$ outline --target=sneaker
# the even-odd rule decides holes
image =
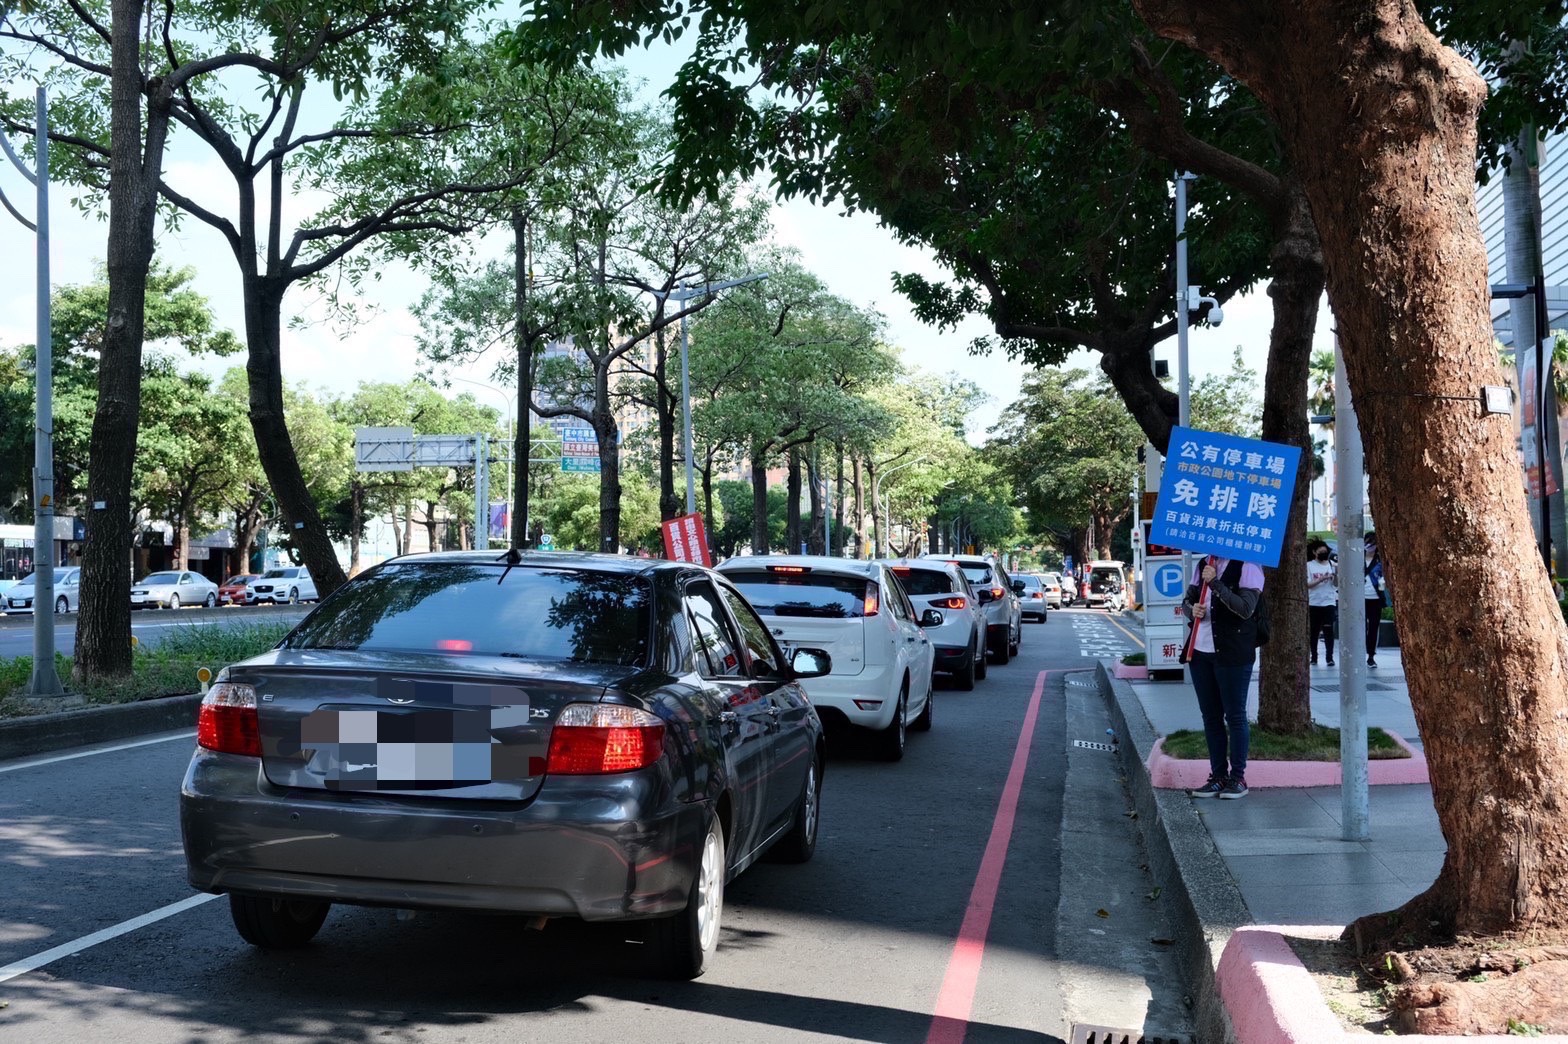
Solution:
[[[1318,661],[1316,656],[1313,656],[1310,660],[1310,666],[1314,667],[1318,665]]]
[[[1224,780],[1211,774],[1206,783],[1201,787],[1187,791],[1190,798],[1214,798],[1222,795],[1225,784]]]
[[[1332,658],[1328,658],[1326,662],[1327,667],[1331,668],[1336,666],[1335,662]]]
[[[1225,780],[1217,796],[1222,799],[1240,799],[1248,793],[1248,788],[1243,776],[1234,776]]]
[[[1367,666],[1372,668],[1376,668],[1377,664],[1375,658],[1370,655],[1367,660]]]

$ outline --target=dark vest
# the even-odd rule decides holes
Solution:
[[[1213,635],[1216,660],[1220,666],[1252,666],[1255,662],[1256,638],[1256,610],[1253,616],[1244,618],[1231,611],[1211,592],[1209,618]],[[1221,575],[1221,580],[1233,591],[1239,591],[1243,564],[1238,560],[1231,560]],[[1195,586],[1189,590],[1195,604],[1199,587]]]

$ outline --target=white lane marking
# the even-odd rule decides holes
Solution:
[[[218,898],[212,894],[197,894],[131,919],[63,944],[0,968],[0,984],[61,959]]]
[[[77,752],[4,765],[0,765],[0,773],[4,773],[42,766],[102,754],[109,753],[183,739],[189,739],[197,735],[193,729],[169,735],[91,750]]]

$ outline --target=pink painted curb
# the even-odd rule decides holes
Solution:
[[[1275,761],[1253,761],[1247,765],[1246,780],[1249,788],[1338,786],[1341,781],[1340,763],[1335,762]],[[1152,784],[1155,788],[1187,790],[1203,786],[1210,772],[1208,761],[1172,758],[1163,753],[1163,736],[1153,746],[1146,762]],[[1369,780],[1372,785],[1425,784],[1430,783],[1426,759],[1421,752],[1412,748],[1400,735],[1384,729],[1399,746],[1410,752],[1409,759],[1373,760],[1369,762]]]
[[[1113,667],[1113,677],[1125,680],[1147,680],[1149,675],[1147,665],[1129,665],[1117,663]]]
[[[1350,1034],[1343,1028],[1282,933],[1306,937],[1322,937],[1326,929],[1255,926],[1236,929],[1226,944],[1216,972],[1217,988],[1239,1044],[1346,1044],[1367,1039],[1365,1034]],[[1461,1037],[1410,1035],[1395,1038],[1410,1044],[1451,1044]],[[1498,1044],[1520,1040],[1514,1036],[1484,1035],[1461,1038],[1465,1040]],[[1533,1038],[1543,1041],[1568,1044],[1568,1036],[1558,1034]],[[1339,928],[1326,930],[1336,936]]]

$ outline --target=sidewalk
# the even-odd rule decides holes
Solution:
[[[1193,802],[1239,890],[1254,923],[1294,925],[1343,925],[1361,915],[1394,909],[1427,887],[1440,871],[1446,846],[1438,827],[1429,785],[1375,786],[1370,789],[1370,840],[1350,843],[1341,839],[1341,793],[1339,788],[1254,788],[1243,800]],[[1419,750],[1421,746],[1397,648],[1378,650],[1378,667],[1367,671],[1368,723],[1398,733]],[[1203,727],[1194,692],[1188,682],[1131,682],[1131,686],[1157,735]],[[1340,718],[1338,671],[1321,666],[1312,671],[1312,717],[1317,723],[1337,728]],[[1257,710],[1256,673],[1249,700],[1249,714],[1255,721]]]
[[[1350,843],[1341,839],[1341,795],[1339,787],[1257,787],[1241,800],[1192,800],[1184,791],[1154,788],[1146,763],[1158,737],[1180,729],[1203,727],[1190,683],[1115,680],[1103,661],[1100,684],[1118,729],[1123,761],[1155,879],[1166,882],[1194,997],[1199,1040],[1206,1042],[1309,1041],[1326,1043],[1346,1038],[1306,972],[1275,934],[1253,930],[1254,925],[1343,926],[1361,915],[1394,909],[1432,884],[1446,852],[1428,785],[1372,786],[1370,793],[1370,840]],[[1368,722],[1398,733],[1418,750],[1420,745],[1398,649],[1378,649],[1378,667],[1367,671]],[[1320,666],[1312,671],[1312,715],[1319,724],[1339,725],[1338,670]],[[1254,721],[1257,707],[1256,675],[1248,707]]]

